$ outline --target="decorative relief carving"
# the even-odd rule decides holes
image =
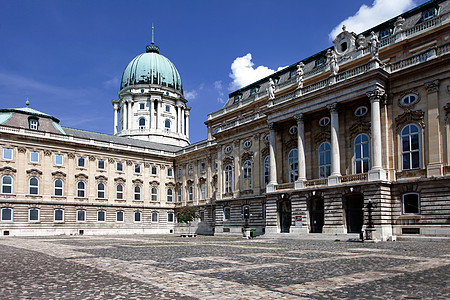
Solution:
[[[395,122],[397,131],[399,131],[402,127],[408,123],[413,122],[417,123],[422,129],[425,128],[424,116],[424,112],[422,111],[416,111],[406,110],[404,113],[395,118]]]
[[[199,179],[199,183],[205,183],[206,182],[206,178],[204,177],[200,177]]]
[[[96,160],[95,156],[90,155],[89,158],[90,161],[95,161]]]
[[[143,182],[141,179],[133,179],[132,182],[134,184],[141,184],[142,186]]]
[[[149,182],[150,186],[159,186],[160,184],[158,181],[154,180]]]
[[[102,175],[97,175],[99,176],[95,176],[95,179],[98,181],[107,181],[108,179],[106,176]]]
[[[73,153],[68,153],[68,158],[73,159],[75,158],[75,154]]]
[[[381,101],[386,95],[385,90],[379,87],[376,87],[374,90],[366,92],[366,94],[372,102],[373,101]]]
[[[125,183],[126,181],[126,179],[122,177],[116,177],[115,179],[114,177],[114,182],[117,183]]]
[[[255,154],[251,151],[247,151],[243,153],[241,157],[241,159],[244,163],[247,160],[251,160],[252,162],[253,158],[253,154]]]
[[[426,170],[422,169],[417,169],[419,170],[411,170],[399,172],[396,173],[397,177],[397,179],[407,178],[416,177],[420,177],[425,178],[426,176]]]
[[[336,76],[339,71],[339,67],[337,63],[337,59],[335,51],[331,49],[330,48],[327,52],[328,64],[329,64],[331,76]]]
[[[300,62],[297,66],[296,76],[297,86],[298,89],[302,89],[303,87],[303,82],[304,68],[305,66],[303,62]]]
[[[14,168],[10,166],[5,166],[0,168],[0,173],[3,175],[12,175],[12,174],[17,172],[18,171]]]
[[[21,153],[26,153],[26,148],[24,147],[18,147],[18,152]]]
[[[151,164],[147,162],[145,162],[144,165],[145,168],[150,168]]]
[[[44,155],[47,156],[51,156],[52,154],[53,153],[49,150],[44,150]]]
[[[350,132],[350,137],[352,141],[358,134],[365,133],[369,135],[370,137],[371,129],[371,123],[367,121],[364,121],[360,119],[360,121],[354,124],[349,128]]]
[[[275,130],[276,128],[276,124],[273,122],[269,122],[268,125],[269,130]]]
[[[332,113],[337,113],[338,111],[338,106],[337,102],[332,103],[327,105],[328,110]]]
[[[406,108],[413,109],[416,104],[420,102],[421,98],[419,93],[417,89],[413,88],[414,89],[407,90],[403,92],[399,95],[398,101],[398,105],[403,108]],[[414,96],[418,99],[409,104],[403,103],[403,99],[409,95]]]
[[[324,130],[319,133],[315,134],[313,139],[315,144],[315,148],[318,148],[320,144],[324,142],[332,140],[331,139],[331,135],[330,131],[326,131]]]
[[[439,86],[439,80],[432,80],[434,81],[426,82],[425,84],[426,90],[427,88],[428,93],[438,92]]]
[[[232,157],[228,156],[229,157],[225,157],[223,160],[223,166],[225,166],[229,164],[233,164],[232,165],[234,164],[234,159]]]
[[[115,159],[111,158],[108,158],[108,163],[112,164],[113,163],[115,162]]]
[[[26,170],[26,173],[31,175],[34,176],[42,175],[43,174],[42,171],[32,168],[34,169],[30,169]]]
[[[165,185],[168,187],[173,188],[177,185],[173,182],[166,182]]]
[[[77,173],[79,174],[75,174],[75,178],[79,180],[81,180],[88,179],[88,175],[87,175],[83,173]]]
[[[262,149],[261,152],[262,157],[264,158],[269,155],[269,149],[270,148],[266,147]]]
[[[58,171],[53,172],[51,173],[54,178],[65,178],[66,176],[67,175],[63,172],[58,170]]]
[[[133,164],[134,163],[130,160],[127,160],[126,163],[128,166],[132,166]]]
[[[304,114],[302,113],[298,113],[300,114],[296,114],[295,113],[294,118],[297,122],[297,123],[302,122],[304,122]]]

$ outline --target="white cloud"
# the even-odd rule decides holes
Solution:
[[[196,98],[198,94],[196,90],[192,90],[192,91],[185,92],[184,95],[187,100],[192,100]]]
[[[229,75],[233,80],[229,87],[231,91],[238,89],[267,76],[275,72],[275,71],[267,67],[263,66],[259,66],[256,68],[253,67],[252,56],[250,52],[246,55],[241,57],[237,57],[233,62],[231,66],[231,73]]]
[[[224,98],[225,95],[223,91],[222,81],[220,80],[214,82],[214,89],[218,92],[219,96],[217,99],[218,102],[220,103],[224,103],[226,102]]]
[[[345,25],[348,31],[357,33],[358,34],[372,27],[396,16],[410,9],[416,5],[414,0],[374,0],[372,6],[362,5],[354,15],[349,17],[336,26],[329,34],[329,38],[332,42],[336,36],[342,31],[342,26]]]
[[[106,88],[115,88],[117,89],[119,87],[120,81],[118,77],[115,77],[111,79],[103,82],[103,86]]]

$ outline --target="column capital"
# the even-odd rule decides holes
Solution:
[[[338,107],[338,103],[336,102],[330,104],[328,104],[327,107],[331,113],[337,113]]]
[[[431,81],[424,84],[426,88],[428,93],[430,93],[437,92],[439,87],[439,80],[437,79],[432,81]]]
[[[268,124],[267,125],[270,131],[275,130],[276,126],[277,125],[273,122],[268,122]]]
[[[374,90],[366,92],[366,95],[369,97],[370,101],[374,101],[379,102],[384,98],[386,94],[384,89],[378,87],[374,89]]]
[[[296,114],[295,113],[294,118],[297,122],[303,122],[304,120],[304,114],[302,113],[298,113],[300,114]]]

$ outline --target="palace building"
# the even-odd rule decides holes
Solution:
[[[64,127],[57,118],[29,107],[0,109],[0,185],[0,234],[5,235],[105,234],[147,234],[178,233],[184,228],[176,222],[177,210],[185,206],[198,207],[199,219],[191,226],[198,234],[240,235],[246,227],[256,228],[257,234],[307,235],[311,233],[344,234],[370,232],[373,239],[388,240],[400,236],[450,236],[450,0],[433,0],[361,33],[348,32],[344,26],[331,47],[293,64],[269,76],[231,93],[223,108],[207,115],[208,138],[193,145],[189,143],[189,110],[178,71],[153,42],[130,62],[123,73],[118,100],[114,100],[114,136]]]

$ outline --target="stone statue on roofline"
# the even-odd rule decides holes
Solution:
[[[269,81],[269,85],[267,89],[268,95],[268,99],[271,100],[275,99],[275,84],[272,78],[270,78]]]
[[[304,68],[304,64],[305,63],[301,62],[297,65],[296,78],[298,84],[298,88],[300,89],[303,88],[303,82]]]
[[[336,76],[339,70],[339,67],[337,63],[337,57],[335,52],[331,49],[330,48],[327,52],[328,63],[330,67],[331,76]]]
[[[371,34],[369,42],[369,47],[371,55],[373,60],[378,59],[379,49],[379,43],[378,36],[374,33],[376,32],[372,31]]]

